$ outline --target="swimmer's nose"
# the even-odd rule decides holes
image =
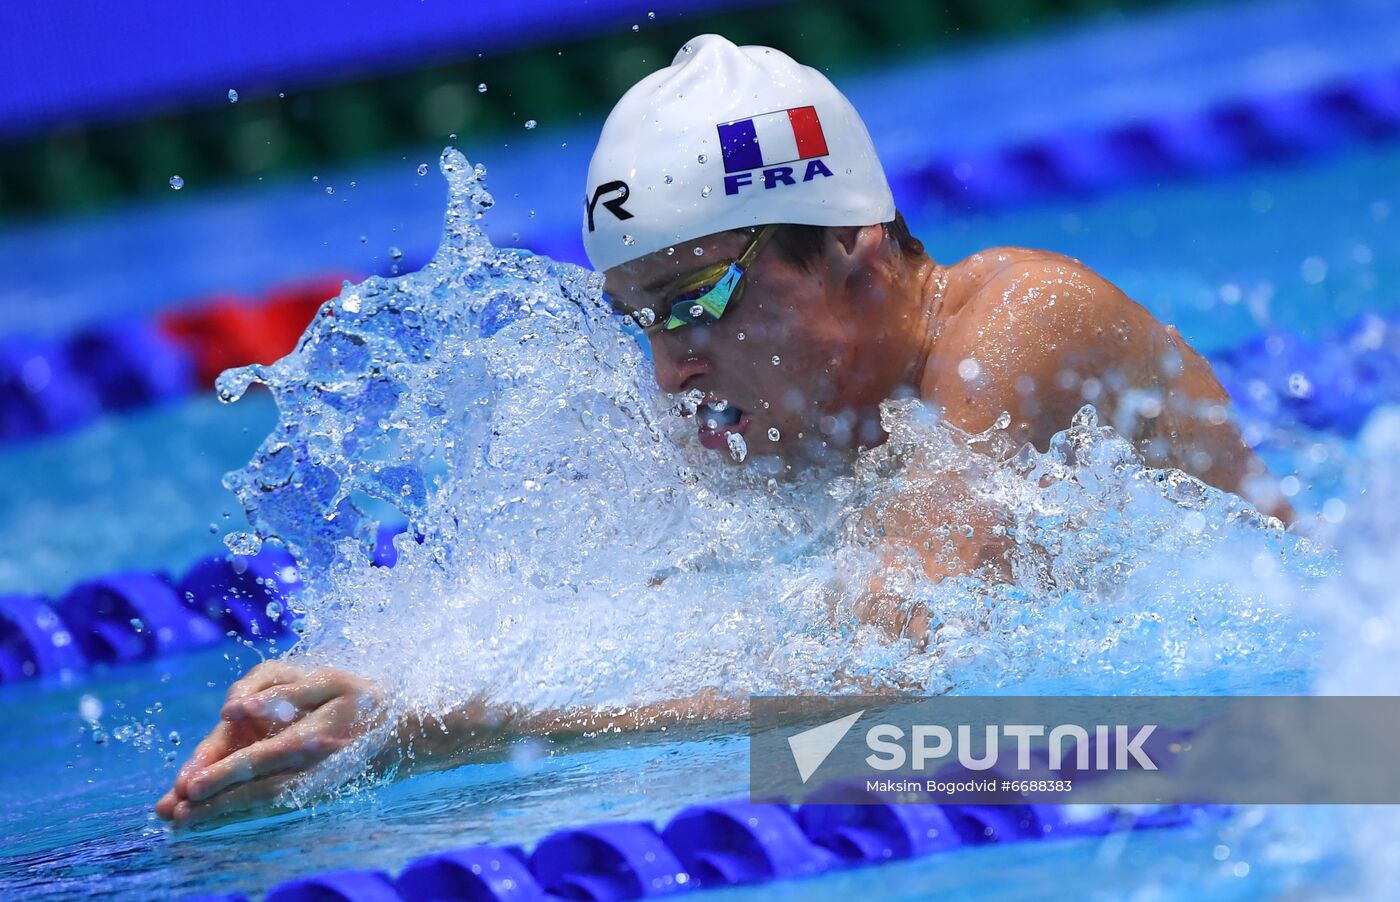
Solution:
[[[674,394],[684,391],[691,380],[708,372],[709,368],[708,362],[696,355],[693,349],[674,350],[663,347],[667,342],[654,341],[652,345],[654,366],[659,387],[667,393]]]

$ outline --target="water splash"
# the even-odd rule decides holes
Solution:
[[[449,149],[440,163],[451,189],[442,245],[421,272],[349,285],[324,307],[293,353],[277,363],[228,372],[218,382],[222,397],[235,400],[254,382],[267,386],[279,406],[279,423],[248,466],[225,480],[246,507],[254,533],[230,537],[239,552],[275,536],[301,558],[309,575],[301,657],[353,668],[383,681],[399,704],[440,713],[477,694],[536,707],[638,703],[712,688],[724,692],[847,692],[887,686],[922,692],[1000,691],[1199,692],[1301,685],[1311,632],[1286,603],[1327,573],[1325,555],[1237,500],[1178,472],[1152,470],[1088,409],[1044,453],[1012,447],[1001,430],[965,436],[913,401],[884,405],[889,441],[848,464],[792,477],[770,458],[752,455],[743,468],[726,465],[696,448],[693,426],[655,393],[649,362],[600,298],[600,277],[567,264],[490,245],[476,222],[493,205],[479,169]],[[1002,568],[937,581],[908,549],[890,549],[881,519],[896,510],[930,525],[927,550],[937,559],[983,528],[1003,545]],[[865,616],[877,583],[897,597],[896,623],[922,608],[931,623],[926,634],[900,635]],[[410,521],[393,570],[371,568],[367,560],[375,524],[388,515]],[[952,474],[968,489],[957,500],[938,495]]]

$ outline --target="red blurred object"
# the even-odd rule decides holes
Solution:
[[[269,364],[291,352],[323,302],[338,294],[345,279],[341,276],[327,276],[275,288],[258,300],[228,295],[217,296],[188,308],[168,312],[159,318],[159,330],[192,354],[196,364],[196,378],[202,386],[211,386],[219,374],[227,369],[254,363]]]

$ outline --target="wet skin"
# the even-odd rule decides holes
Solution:
[[[950,266],[903,255],[875,227],[831,229],[820,258],[806,269],[790,263],[770,245],[751,266],[740,301],[713,325],[648,330],[659,384],[670,393],[698,390],[709,402],[726,401],[744,413],[731,430],[742,430],[751,455],[777,454],[798,465],[808,453],[846,452],[883,441],[877,406],[889,397],[913,395],[940,409],[949,422],[972,433],[985,430],[1008,412],[1012,437],[1042,449],[1087,401],[1138,447],[1150,465],[1177,467],[1287,520],[1292,513],[1228,416],[1228,398],[1204,360],[1175,333],[1109,283],[1072,259],[1041,251],[1007,248],[987,251]],[[384,722],[382,690],[371,681],[340,669],[311,670],[275,660],[256,667],[231,688],[219,721],[155,808],[160,817],[182,826],[265,806],[296,776]],[[415,768],[448,766],[518,733],[558,734],[639,729],[742,715],[743,703],[703,693],[692,698],[617,711],[529,712],[492,710],[478,699],[427,727],[411,713],[398,724],[397,737],[413,737]],[[983,527],[994,516],[978,509],[962,486],[951,482],[931,496],[885,507],[881,531],[892,545],[928,552],[931,520],[949,519],[978,526],[949,559],[928,556],[924,566],[931,579],[994,565],[1002,549]],[[704,265],[738,256],[751,235],[732,231],[655,254],[606,272],[608,293],[627,308],[666,310],[663,286]],[[929,613],[886,594],[876,578],[855,613],[899,635],[926,636]],[[396,759],[403,739],[394,739],[369,761],[372,767]],[[704,423],[716,417],[701,408],[700,435],[729,456]]]
[[[744,436],[751,453],[801,454],[816,444],[843,450],[882,442],[877,405],[887,398],[913,395],[937,407],[949,422],[971,433],[986,430],[1005,412],[1011,415],[1010,436],[1043,449],[1085,403],[1094,403],[1102,420],[1133,440],[1151,466],[1178,468],[1287,519],[1291,514],[1229,417],[1229,399],[1205,360],[1176,333],[1080,262],[1046,251],[994,248],[949,266],[900,254],[874,226],[831,230],[820,260],[806,269],[790,264],[771,244],[746,274],[747,289],[736,307],[715,324],[648,330],[659,386],[670,393],[698,390],[708,399],[728,401],[748,414]],[[732,259],[748,240],[748,233],[731,231],[618,267],[606,273],[609,294],[623,307],[662,310],[667,306],[662,286],[702,264]],[[769,441],[769,428],[778,429],[779,441]]]
[[[746,294],[718,323],[671,330],[648,328],[659,386],[670,392],[694,391],[741,408],[745,414],[730,428],[743,434],[751,454],[776,453],[798,463],[813,450],[843,452],[884,441],[877,406],[891,397],[916,397],[939,410],[946,421],[970,433],[984,432],[1009,414],[1008,436],[1042,451],[1085,404],[1093,403],[1103,421],[1131,440],[1150,466],[1176,468],[1245,498],[1265,513],[1290,522],[1294,513],[1230,417],[1229,399],[1205,360],[1178,335],[1113,285],[1075,260],[1041,250],[994,248],[949,266],[901,253],[878,226],[829,229],[820,258],[805,267],[792,264],[771,246],[750,268]],[[999,514],[982,506],[955,474],[934,474],[918,492],[881,506],[874,531],[881,536],[880,557],[891,566],[901,550],[913,553],[930,581],[967,573],[998,581],[1008,577]],[[664,286],[702,261],[731,259],[746,244],[748,233],[733,231],[640,259],[607,272],[608,295],[622,308],[664,310],[669,306]],[[854,616],[923,645],[931,613],[884,589],[884,576],[876,574],[854,607]],[[947,524],[966,525],[968,534],[948,536]]]

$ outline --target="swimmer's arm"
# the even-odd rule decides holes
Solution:
[[[534,736],[551,739],[656,731],[693,724],[741,720],[748,712],[747,700],[725,697],[709,689],[688,697],[634,706],[531,711],[525,709],[492,706],[477,698],[442,717],[413,712],[399,720],[395,742],[378,761],[380,767],[399,763],[409,772],[449,768],[476,754],[523,737]]]
[[[367,737],[381,744],[365,765],[372,772],[384,773],[397,766],[399,774],[449,767],[478,752],[492,749],[519,735],[562,737],[649,730],[698,722],[739,719],[746,711],[746,703],[705,691],[684,699],[626,708],[532,712],[494,707],[475,699],[441,719],[413,713],[399,718],[393,729],[385,730],[386,707],[384,689],[372,680],[339,668],[310,669],[275,659],[256,666],[230,688],[219,722],[183,766],[170,790],[156,803],[156,814],[181,826],[267,806],[298,779],[335,753]]]
[[[860,622],[879,627],[893,639],[908,639],[921,649],[927,644],[931,630],[939,627],[926,605],[909,602],[904,584],[910,576],[934,583],[953,577],[970,576],[991,582],[1009,578],[1006,556],[1009,544],[1001,515],[981,500],[962,472],[920,472],[915,463],[900,490],[866,508],[858,525],[869,543],[878,548],[879,568],[858,591],[851,613]]]

